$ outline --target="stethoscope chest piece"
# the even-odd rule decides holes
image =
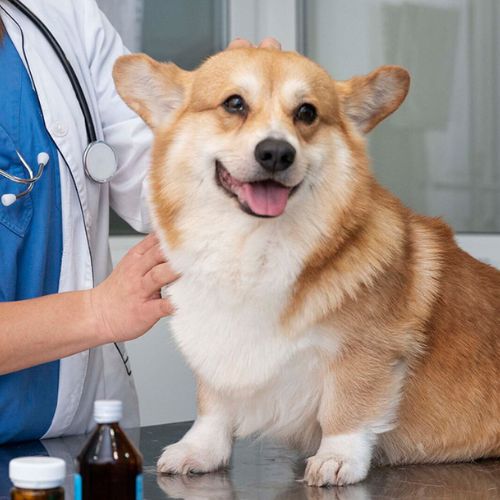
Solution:
[[[102,141],[95,141],[90,143],[84,151],[83,160],[86,174],[94,181],[100,183],[106,183],[113,177],[117,170],[117,159],[114,150],[106,143]]]
[[[55,52],[63,67],[69,79],[74,90],[82,112],[84,116],[88,143],[83,155],[83,162],[86,174],[89,178],[98,183],[104,183],[109,181],[117,171],[117,158],[111,146],[102,141],[97,140],[97,136],[90,109],[77,76],[74,70],[60,45],[48,28],[34,13],[19,0],[8,0],[18,9],[31,20],[40,31]],[[11,204],[12,197],[10,196],[3,201]],[[29,182],[35,182],[38,179],[34,179]]]

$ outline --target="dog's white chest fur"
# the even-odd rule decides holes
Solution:
[[[257,432],[287,439],[291,436],[298,436],[309,444],[317,430],[316,414],[322,389],[321,376],[322,371],[319,351],[323,337],[315,332],[310,332],[300,339],[289,338],[279,327],[276,312],[272,312],[273,307],[254,301],[237,306],[229,296],[225,302],[218,291],[196,288],[186,280],[175,284],[172,290],[172,300],[179,305],[179,311],[171,322],[176,340],[192,369],[208,384],[227,396],[226,403],[235,420],[235,434],[241,436],[246,436]],[[336,342],[332,339],[328,348],[336,349]]]
[[[302,265],[299,248],[291,251],[285,240],[268,231],[264,234],[254,234],[237,249],[234,240],[203,238],[203,228],[200,224],[198,234],[204,243],[194,251],[167,252],[174,267],[182,273],[182,277],[169,287],[169,295],[177,310],[171,322],[174,337],[189,365],[203,382],[227,397],[227,405],[231,406],[236,423],[236,433],[242,436],[261,431],[286,438],[294,434],[306,436],[309,442],[317,426],[315,417],[322,388],[321,377],[322,351],[334,355],[338,348],[338,342],[332,332],[310,331],[292,333],[284,330],[280,320],[290,296],[290,292]]]
[[[182,273],[182,278],[169,287],[169,295],[177,310],[171,322],[175,338],[190,366],[214,388],[225,390],[255,389],[274,377],[285,363],[290,360],[302,344],[288,335],[280,327],[280,317],[288,299],[289,291],[298,271],[298,262],[293,262],[283,238],[272,238],[272,233],[253,234],[240,244],[229,232],[216,239],[210,234],[204,234],[206,228],[199,224],[197,241],[189,241],[194,248],[188,250],[167,252],[174,267]]]
[[[172,287],[171,297],[178,310],[172,321],[172,326],[175,338],[192,369],[216,389],[228,391],[255,390],[261,387],[275,377],[283,366],[293,358],[301,347],[300,343],[285,336],[277,323],[278,314],[269,310],[273,306],[261,303],[254,297],[246,302],[235,303],[235,296],[230,297],[216,287],[199,287],[183,279]]]

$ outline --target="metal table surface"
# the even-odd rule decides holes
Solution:
[[[146,427],[126,431],[128,435],[137,443],[144,457],[144,500],[157,500],[171,498],[197,500],[207,499],[220,500],[366,500],[399,499],[500,500],[500,460],[488,460],[465,464],[431,465],[373,468],[366,481],[357,485],[335,488],[316,488],[308,487],[299,481],[304,471],[304,460],[296,453],[268,441],[256,442],[245,440],[236,442],[230,467],[228,471],[203,475],[179,476],[156,476],[155,463],[163,447],[178,440],[189,427],[190,422]],[[68,475],[66,487],[66,499],[73,499],[72,477],[73,459],[80,450],[87,436],[65,438],[25,443],[0,447],[0,500],[9,499],[8,463],[11,458],[27,455],[48,455],[64,458],[68,464]]]

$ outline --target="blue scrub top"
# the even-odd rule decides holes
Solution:
[[[9,36],[5,34],[0,44],[0,168],[19,177],[29,177],[16,155],[16,148],[36,173],[38,169],[37,156],[40,152],[47,152],[50,158],[41,179],[36,182],[30,194],[21,198],[9,207],[0,206],[0,301],[16,301],[58,292],[62,253],[61,197],[57,150],[45,127],[40,106],[27,71]],[[0,376],[0,443],[41,438],[50,426],[56,408],[59,378],[59,362],[55,361],[6,375]],[[21,192],[25,186],[0,177],[0,194]],[[1,335],[20,335],[17,331],[7,332]]]

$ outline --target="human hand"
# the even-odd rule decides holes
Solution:
[[[282,48],[280,42],[275,39],[271,37],[267,37],[260,42],[258,46],[260,48],[268,48],[272,49],[281,50]],[[237,48],[248,48],[254,46],[247,40],[239,38],[235,38],[237,39],[232,40],[228,46],[227,49],[231,50]]]
[[[107,279],[90,291],[91,295],[92,307],[100,334],[106,343],[132,340],[146,333],[160,318],[170,315],[174,309],[169,300],[161,297],[161,288],[179,278],[170,267],[162,253],[158,239],[153,233],[139,243],[130,249],[117,265]]]

